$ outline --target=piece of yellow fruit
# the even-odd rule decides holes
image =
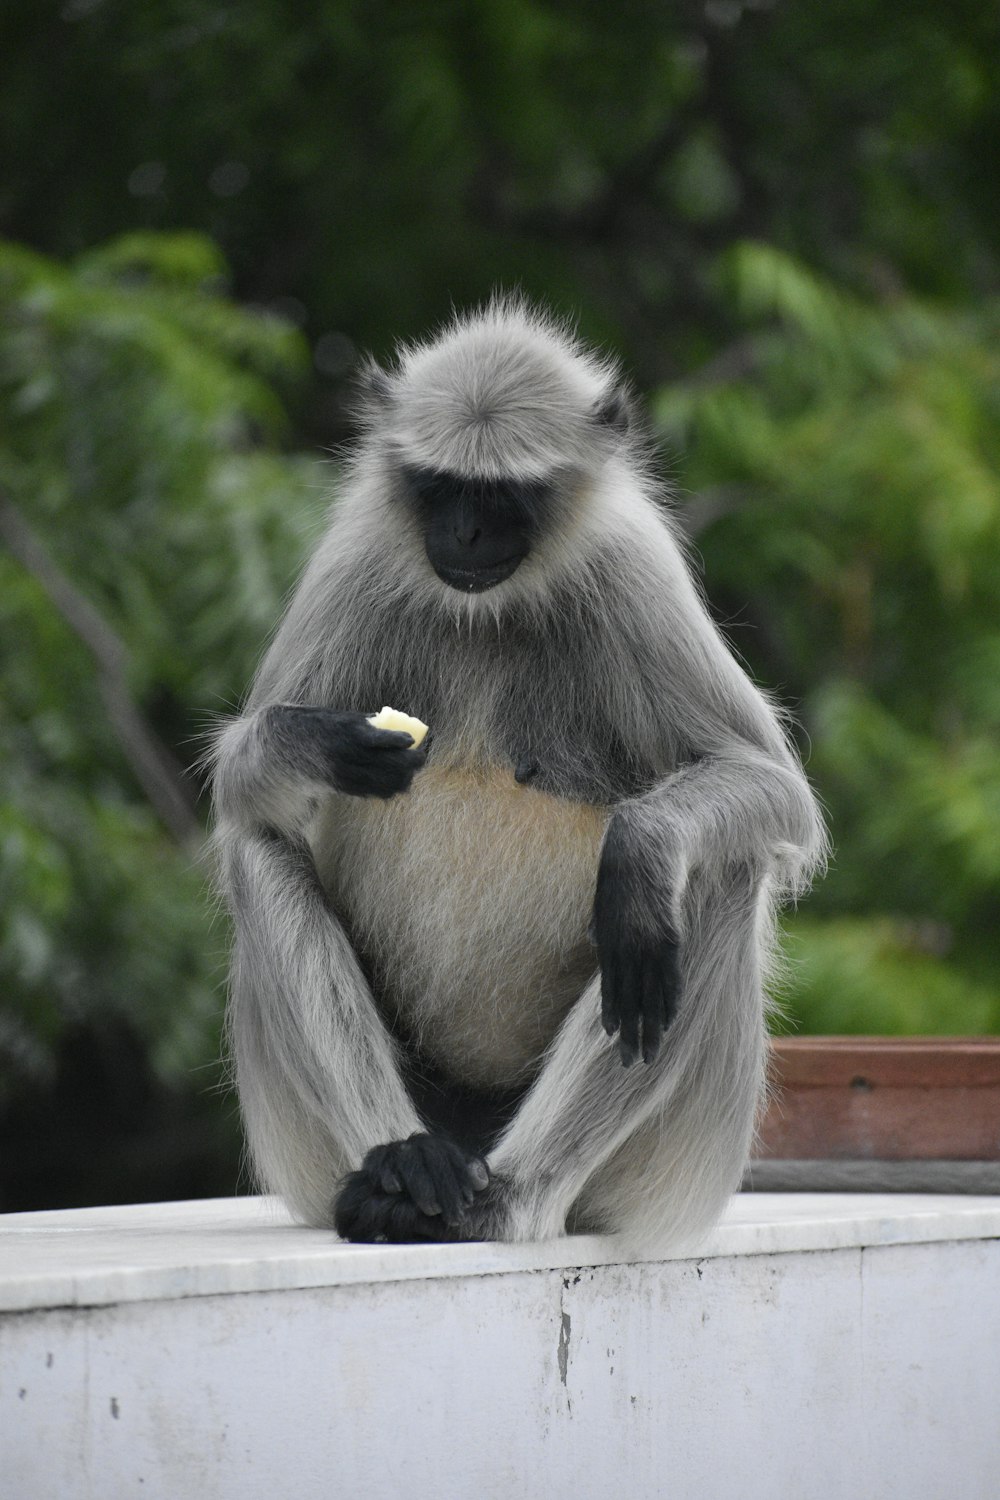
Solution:
[[[428,732],[428,725],[417,718],[387,706],[383,706],[379,713],[369,717],[369,721],[374,727],[385,730],[404,732],[410,734],[413,740],[413,748],[419,747]]]

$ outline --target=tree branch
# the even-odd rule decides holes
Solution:
[[[56,610],[93,657],[97,669],[98,685],[110,722],[134,776],[163,824],[179,845],[193,853],[201,847],[204,838],[182,767],[151,729],[131,696],[127,680],[129,656],[126,646],[106,620],[55,563],[38,536],[6,494],[0,491],[0,538],[20,564],[37,581]]]

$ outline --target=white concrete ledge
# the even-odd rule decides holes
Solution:
[[[581,1237],[528,1246],[356,1247],[292,1225],[273,1202],[248,1199],[0,1217],[0,1494],[7,1500],[355,1500],[763,1500],[996,1500],[1000,1470],[1000,1198],[754,1194],[737,1197],[720,1229],[690,1257],[635,1258],[616,1240]]]
[[[1000,1237],[1000,1197],[757,1193],[735,1197],[721,1226],[702,1244],[672,1255],[636,1254],[615,1237],[578,1236],[528,1245],[360,1246],[342,1244],[333,1234],[296,1226],[278,1201],[251,1197],[76,1210],[0,1215],[0,1311],[109,1305],[125,1302],[386,1282],[464,1277],[669,1260],[773,1254]]]

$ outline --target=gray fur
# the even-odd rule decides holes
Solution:
[[[370,388],[363,437],[328,528],[262,664],[242,717],[223,726],[214,751],[220,879],[236,925],[229,1024],[244,1118],[259,1174],[307,1223],[329,1225],[336,1180],[372,1147],[422,1128],[400,1073],[399,1027],[448,1075],[480,1084],[531,1085],[521,1107],[488,1159],[504,1195],[494,1195],[479,1232],[514,1240],[596,1227],[663,1244],[681,1244],[709,1228],[741,1180],[764,1087],[765,991],[776,902],[804,891],[825,853],[823,822],[777,713],[738,666],[709,617],[634,438],[593,418],[617,387],[616,371],[552,322],[508,299],[455,322],[433,342],[401,350],[396,366]],[[512,578],[469,597],[446,587],[432,570],[399,489],[400,460],[482,477],[549,478],[557,497],[549,528]],[[670,918],[683,939],[684,998],[656,1062],[626,1069],[600,1023],[600,981],[587,931],[602,840],[615,818],[638,872],[635,923],[653,929]],[[269,706],[295,703],[374,713],[385,702],[425,719],[435,735],[430,760],[407,793],[386,803],[339,795],[279,744]],[[529,786],[516,784],[513,769],[527,757],[539,767]]]

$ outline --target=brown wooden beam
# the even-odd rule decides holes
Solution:
[[[755,1156],[762,1160],[1000,1160],[1000,1037],[896,1037],[836,1036],[775,1039],[772,1044],[772,1099],[763,1121]]]

